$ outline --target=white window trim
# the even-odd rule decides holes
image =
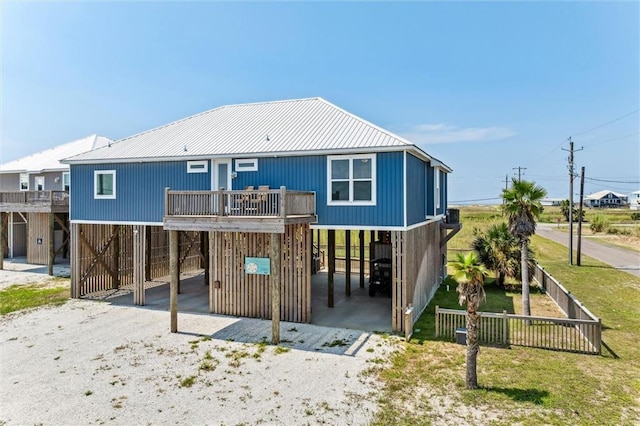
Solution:
[[[441,205],[440,194],[440,171],[438,168],[433,169],[435,173],[434,178],[434,188],[435,204],[436,214],[438,209],[440,209]]]
[[[19,176],[19,190],[22,191],[29,191],[29,182],[30,178],[28,173],[21,173]],[[22,181],[23,177],[26,177],[26,184],[27,182],[26,188],[22,188]]]
[[[377,186],[376,183],[377,179],[376,166],[376,153],[372,154],[346,155],[339,155],[327,156],[327,205],[334,206],[372,206],[376,205]],[[353,160],[365,158],[371,160],[371,200],[369,201],[353,200],[354,193],[353,186],[354,181],[353,176]],[[348,202],[343,200],[339,201],[332,200],[332,191],[331,164],[333,160],[346,160],[349,159],[349,176],[348,180],[349,184],[349,198]]]
[[[116,170],[94,170],[94,199],[116,199]],[[113,177],[113,195],[101,195],[97,194],[98,185],[98,174],[111,174]]]
[[[258,171],[258,159],[256,158],[252,158],[248,159],[235,159],[234,162],[235,167],[234,171],[237,172],[254,171]],[[252,165],[250,166],[244,166],[245,163],[252,163]]]
[[[208,164],[209,164],[208,160],[201,160],[197,161],[187,161],[187,173],[207,173],[208,171]],[[205,166],[203,167],[193,168],[195,167],[193,166]]]
[[[65,177],[69,178],[68,179],[69,191],[70,189],[71,183],[70,176],[70,172],[63,172],[62,175],[62,187],[61,185],[63,192],[65,189]]]

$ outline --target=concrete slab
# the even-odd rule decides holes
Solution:
[[[368,293],[368,283],[364,288],[360,288],[358,275],[352,275],[351,296],[347,297],[345,293],[345,274],[336,274],[334,281],[334,308],[327,307],[328,295],[328,280],[326,272],[321,272],[312,276],[312,324],[328,327],[334,327],[373,332],[391,332],[391,298],[381,295],[370,297]],[[203,273],[188,275],[184,274],[181,283],[181,292],[178,298],[178,307],[180,312],[191,313],[209,314],[209,287],[205,285]],[[146,291],[146,305],[140,308],[169,311],[169,285],[167,281],[157,280]],[[133,297],[130,289],[121,289],[100,297],[100,298],[116,305],[133,306]]]

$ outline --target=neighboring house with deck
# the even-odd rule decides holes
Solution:
[[[327,235],[329,248],[327,304],[332,305],[336,231],[359,230],[361,245],[365,231],[376,237],[372,247],[376,257],[389,257],[392,261],[392,330],[404,330],[404,313],[410,305],[420,314],[446,274],[446,242],[460,226],[446,223],[449,167],[411,142],[319,98],[223,106],[120,140],[110,145],[64,160],[71,168],[72,296],[77,297],[127,286],[133,291],[134,304],[145,304],[145,281],[174,272],[172,261],[183,271],[203,269],[209,289],[209,312],[271,319],[273,283],[279,281],[281,320],[311,322],[311,273],[320,229]]]
[[[621,207],[626,206],[628,200],[627,195],[607,190],[603,190],[589,195],[585,199],[585,204],[587,207],[600,208],[606,208]]]
[[[61,145],[9,162],[0,165],[0,228],[2,257],[26,257],[29,263],[38,264],[53,264],[57,255],[66,255],[65,244],[68,240],[69,190],[71,185],[69,165],[60,163],[61,159],[107,145],[111,140],[101,136],[94,135]]]

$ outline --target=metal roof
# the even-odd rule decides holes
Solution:
[[[60,162],[64,158],[82,153],[99,147],[108,145],[112,140],[102,136],[92,135],[81,139],[67,143],[27,156],[0,165],[0,173],[40,173],[50,171],[68,170],[69,166]]]
[[[65,163],[94,163],[168,160],[206,158],[229,156],[239,157],[285,155],[293,155],[336,152],[366,152],[405,149],[409,149],[448,170],[447,166],[434,159],[412,143],[340,108],[321,98],[301,99],[223,106],[122,139],[106,147],[65,159]]]
[[[595,200],[597,199],[601,199],[608,195],[610,193],[619,198],[627,197],[627,195],[625,194],[607,190],[603,190],[595,193],[593,193],[585,197],[587,199],[591,199]]]

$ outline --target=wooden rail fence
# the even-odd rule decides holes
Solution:
[[[521,346],[591,354],[600,354],[600,347],[591,343],[597,341],[600,334],[600,323],[590,320],[583,320],[560,318],[537,317],[509,314],[505,311],[501,313],[480,312],[479,331],[478,341],[483,344],[493,344]],[[466,324],[465,311],[440,308],[436,306],[436,337],[446,337],[454,340],[457,329],[465,328]]]

